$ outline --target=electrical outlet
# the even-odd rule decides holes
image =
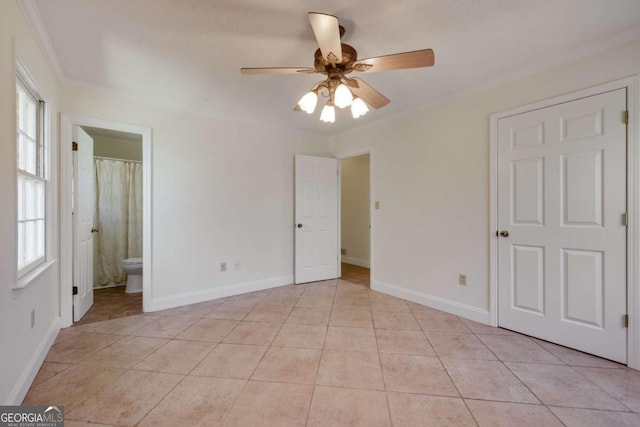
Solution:
[[[225,272],[227,270],[227,266],[226,262],[222,262],[221,264],[220,262],[220,272]]]
[[[35,326],[35,310],[32,310],[31,313],[31,328],[33,329]]]
[[[239,261],[235,261],[234,264],[234,269],[236,270],[240,270],[241,268],[241,262]]]
[[[342,248],[341,251],[341,255],[346,256],[347,254],[347,250],[346,248]]]
[[[466,274],[459,274],[459,285],[467,286],[467,278]]]

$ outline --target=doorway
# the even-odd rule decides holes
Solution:
[[[370,271],[371,265],[371,228],[370,165],[370,153],[340,159],[340,219],[341,279],[359,285],[370,287],[371,277]]]
[[[90,256],[94,262],[90,282],[93,294],[93,305],[81,316],[77,314],[79,310],[74,306],[74,324],[84,324],[142,313],[142,293],[141,282],[132,276],[142,269],[141,264],[142,256],[143,202],[142,173],[143,169],[142,148],[142,135],[88,126],[79,126],[86,134],[85,138],[91,138],[93,147],[92,170],[92,183],[94,191],[91,196],[82,192],[74,192],[74,207],[83,204],[80,198],[91,197],[92,222],[93,252]],[[80,162],[74,161],[74,167]],[[78,216],[74,210],[74,219]]]
[[[60,124],[61,146],[69,149],[60,150],[61,181],[70,185],[61,185],[61,257],[61,291],[60,295],[62,326],[66,327],[81,319],[79,311],[74,319],[74,304],[86,310],[93,305],[94,294],[98,304],[85,322],[129,314],[144,312],[151,299],[152,280],[151,259],[151,217],[151,128],[78,116],[62,114]],[[98,198],[91,196],[82,203],[75,202],[74,165],[76,159],[72,147],[81,133],[87,136],[84,145],[94,145],[94,139],[98,141],[96,153],[90,155],[91,176],[96,162],[114,163],[118,169],[129,168],[136,174],[141,195],[128,191],[126,196],[133,199],[133,210],[127,210],[125,223],[131,222],[129,217],[140,211],[141,221],[134,221],[135,227],[127,233],[132,237],[124,244],[140,255],[142,266],[142,292],[131,294],[125,299],[118,295],[114,297],[113,293],[126,293],[121,281],[127,275],[118,272],[120,253],[111,253],[107,265],[115,271],[101,271],[97,283],[99,289],[94,289],[94,272],[85,274],[84,293],[76,283],[74,273],[79,263],[85,266],[83,271],[94,270],[94,250],[86,250],[85,258],[74,257],[74,228],[74,206],[87,206],[85,216],[90,216],[89,222],[94,236],[100,234],[99,218],[94,218]],[[105,240],[111,240],[107,246],[112,248],[118,246],[113,238],[105,236]],[[113,172],[106,172],[106,181],[113,180]],[[117,206],[116,201],[106,200],[106,206]],[[120,187],[133,184],[127,177]],[[107,182],[104,188],[111,190],[113,182]],[[90,189],[96,190],[93,175]],[[131,152],[138,152],[133,160]],[[103,223],[103,228],[111,226]]]

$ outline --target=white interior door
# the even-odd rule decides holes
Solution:
[[[498,121],[498,224],[501,235],[498,239],[499,321],[500,326],[620,362],[626,363],[626,332],[623,316],[626,312],[626,226],[623,219],[626,209],[626,127],[622,115],[626,108],[626,89],[620,89],[504,118]]]
[[[74,151],[74,174],[73,178],[74,188],[73,231],[74,235],[73,248],[73,286],[77,288],[77,293],[73,299],[74,322],[79,321],[93,304],[93,221],[95,204],[93,158],[93,139],[78,126],[74,126],[74,140],[77,144],[77,151]]]
[[[337,186],[338,163],[337,159],[299,155],[295,155],[295,283],[301,283],[338,278],[338,250],[337,237],[338,233]]]

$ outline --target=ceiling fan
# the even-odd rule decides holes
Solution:
[[[241,68],[241,73],[249,75],[258,74],[309,74],[316,73],[325,74],[328,78],[315,84],[309,92],[302,97],[293,111],[304,111],[310,114],[314,112],[319,95],[328,99],[322,111],[320,121],[333,123],[335,119],[335,106],[341,108],[351,106],[352,116],[357,118],[369,112],[367,104],[376,109],[382,108],[391,101],[385,96],[362,80],[356,77],[347,77],[353,71],[367,73],[432,66],[435,62],[433,49],[425,49],[358,60],[356,51],[351,45],[340,43],[345,31],[338,23],[337,17],[322,13],[308,12],[308,18],[319,46],[314,55],[314,68],[291,67]]]

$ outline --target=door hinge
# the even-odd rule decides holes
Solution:
[[[72,151],[78,151],[78,143],[76,142],[72,142]]]
[[[629,122],[629,112],[628,110],[623,112],[623,123],[628,124]]]
[[[622,214],[622,225],[624,226],[628,226],[628,212],[627,214],[626,212]]]
[[[77,295],[78,293],[78,288],[77,286],[73,286],[72,289],[72,295]]]
[[[628,314],[624,314],[626,315],[623,315],[623,324],[625,328],[628,328],[629,322],[629,318]]]

